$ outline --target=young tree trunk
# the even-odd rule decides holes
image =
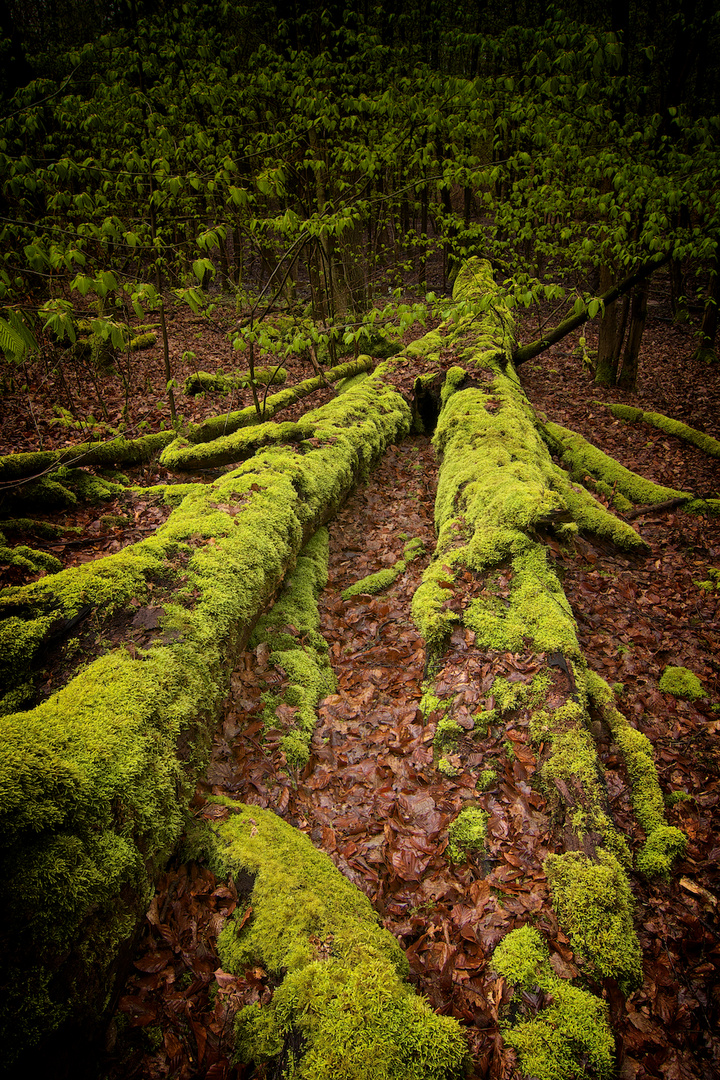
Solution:
[[[710,361],[717,359],[715,348],[715,342],[718,324],[718,307],[720,303],[720,259],[716,258],[711,268],[710,274],[711,276],[709,292],[706,302],[700,333],[700,344],[695,356]]]
[[[636,285],[633,295],[631,305],[631,317],[629,333],[623,356],[621,369],[617,384],[621,389],[632,392],[636,390],[640,347],[647,316],[647,303],[650,283],[648,278]]]
[[[614,374],[621,341],[618,343],[617,300],[606,305],[599,329],[596,372],[595,370],[595,385],[610,386],[614,384]],[[600,271],[599,291],[604,294],[611,288],[613,280],[613,272],[609,264],[604,263]]]

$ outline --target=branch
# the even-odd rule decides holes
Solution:
[[[520,347],[513,353],[512,361],[515,368],[532,359],[585,323],[590,317],[587,304],[583,311],[566,319],[542,338],[530,344]],[[659,258],[651,260],[645,263],[633,274],[598,298],[607,307],[617,299],[631,290],[634,286],[670,260],[672,254],[668,253]]]

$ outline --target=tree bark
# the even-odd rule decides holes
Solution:
[[[622,367],[616,384],[622,389],[629,392],[634,392],[636,388],[639,364],[639,353],[647,316],[647,303],[649,291],[649,280],[646,278],[637,285],[633,293],[631,305],[631,314],[630,327],[622,361]]]

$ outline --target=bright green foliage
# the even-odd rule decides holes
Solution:
[[[471,806],[462,810],[458,816],[449,826],[447,852],[451,861],[456,863],[465,861],[470,853],[483,853],[489,814],[477,807]]]
[[[660,690],[674,696],[693,700],[705,696],[705,691],[699,678],[687,668],[670,666],[663,672],[658,685]]]
[[[541,1080],[586,1080],[610,1078],[614,1073],[614,1039],[609,1025],[607,1005],[591,994],[574,986],[556,976],[550,964],[547,946],[536,929],[525,926],[508,934],[495,949],[492,960],[493,968],[518,990],[533,992],[539,989],[550,997],[550,1004],[528,1019],[524,1017],[522,1005],[511,1009],[515,1016],[502,1024],[503,1039],[517,1051],[523,1075]]]
[[[591,860],[582,852],[568,852],[548,855],[543,865],[551,888],[554,906],[564,930],[569,934],[574,952],[588,962],[594,978],[610,977],[616,979],[624,993],[629,993],[642,983],[642,955],[633,924],[633,900],[627,876],[617,859],[608,851],[598,848],[597,861]]]
[[[336,870],[330,859],[301,834],[269,811],[223,800],[231,815],[217,828],[216,856],[227,874],[245,870],[255,875],[251,918],[239,931],[231,921],[219,937],[218,948],[224,970],[240,973],[258,964],[280,980],[269,1005],[243,1007],[236,1020],[236,1052],[239,1059],[258,1063],[278,1057],[291,1030],[301,1035],[301,1049],[291,1054],[284,1075],[307,1080],[450,1080],[462,1077],[466,1044],[456,1020],[439,1016],[403,981],[409,971],[406,958],[392,936],[380,926],[368,899]]]

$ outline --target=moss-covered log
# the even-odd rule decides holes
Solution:
[[[253,378],[257,385],[279,385],[285,383],[287,376],[287,370],[279,366],[266,368],[262,367],[255,369],[253,376],[249,371],[243,372],[218,372],[214,374],[206,371],[198,371],[189,376],[183,386],[183,392],[188,395],[195,395],[207,392],[213,392],[221,394],[228,394],[235,390],[248,388]]]
[[[549,421],[542,429],[551,448],[557,452],[570,471],[573,479],[581,481],[589,474],[594,478],[594,487],[600,493],[612,499],[619,512],[626,512],[633,505],[649,505],[660,504],[673,500],[687,501],[693,498],[691,494],[659,485],[631,471],[587,441],[579,434]]]
[[[539,777],[552,814],[558,846],[545,865],[558,918],[588,976],[595,981],[610,976],[628,992],[641,981],[641,952],[633,926],[633,903],[628,874],[631,864],[628,844],[610,819],[601,768],[590,731],[591,706],[610,709],[579,648],[573,614],[548,557],[543,537],[550,531],[568,541],[577,529],[592,529],[623,547],[642,553],[647,547],[631,527],[608,514],[553,463],[512,367],[512,318],[499,302],[479,319],[445,331],[444,346],[464,341],[463,368],[448,371],[434,442],[442,457],[436,504],[437,550],[413,601],[413,613],[429,648],[429,671],[442,681],[443,658],[453,642],[462,640],[463,655],[491,663],[497,674],[474,719],[479,729],[505,723],[525,730],[537,747]],[[590,1052],[575,1032],[579,1015],[593,1015],[596,1069],[606,1076],[612,1069],[605,1007],[582,991],[556,983],[537,941],[520,936],[499,953],[496,968],[513,982],[551,992],[555,1005],[508,1031],[508,1040],[519,1049],[523,1072],[545,1079],[582,1072],[582,1056]],[[636,791],[636,810],[644,828],[651,826],[662,853],[642,861],[644,870],[666,869],[683,844],[655,819],[655,789],[641,784]],[[495,290],[488,264],[472,260],[458,277],[454,295],[466,300]],[[426,704],[443,714],[444,731],[453,723],[454,701],[438,699],[436,680],[426,685]],[[627,751],[639,750],[636,775],[647,780],[647,768],[654,769],[645,744],[636,748],[630,735]],[[530,681],[506,676],[524,668],[533,673]],[[452,776],[458,769],[442,757],[438,767]]]
[[[72,1032],[83,1045],[111,999],[118,963],[147,904],[153,881],[184,826],[186,804],[207,752],[216,715],[225,694],[229,666],[309,537],[331,517],[356,482],[383,450],[410,430],[411,408],[377,374],[314,413],[314,444],[269,449],[211,485],[194,488],[154,536],[119,553],[2,594],[5,674],[21,681],[57,618],[69,619],[91,606],[95,617],[143,612],[153,637],[145,649],[116,647],[96,660],[36,708],[0,717],[0,842],[4,853],[0,890],[0,932],[3,963],[0,975],[0,1030],[5,1068],[17,1070],[22,1052],[41,1044],[46,1059],[55,1034]]]
[[[720,442],[712,437],[689,426],[682,422],[658,413],[644,411],[638,408],[618,403],[607,405],[614,417],[631,423],[642,422],[649,424],[664,432],[694,445],[712,457],[720,458]]]
[[[191,425],[185,434],[188,440],[193,443],[207,443],[219,437],[229,435],[242,428],[272,419],[280,410],[298,402],[304,398],[328,385],[373,369],[374,362],[368,355],[361,355],[355,360],[337,366],[326,371],[321,375],[310,378],[270,396],[262,404],[262,416],[259,418],[254,405],[240,410],[209,419],[197,425]]]
[[[83,443],[52,451],[41,451],[7,455],[0,457],[0,481],[4,485],[27,478],[39,478],[60,466],[79,466],[105,469],[120,465],[127,466],[141,464],[152,459],[175,438],[175,432],[171,430],[156,433],[129,440],[121,437],[102,443]]]
[[[456,1019],[437,1016],[405,981],[410,970],[404,953],[390,933],[382,928],[367,898],[341,875],[327,855],[315,849],[309,839],[268,810],[219,799],[228,814],[223,822],[213,813],[214,836],[210,846],[221,874],[252,875],[251,919],[241,907],[220,935],[218,947],[224,970],[240,974],[257,964],[279,981],[270,1003],[262,1007],[252,1005],[241,1009],[235,1022],[238,1060],[257,1063],[274,1061],[283,1075],[308,1080],[461,1080],[468,1047]]]

